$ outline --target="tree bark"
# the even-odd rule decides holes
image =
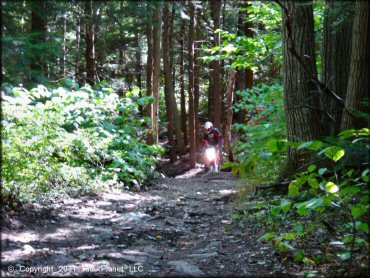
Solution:
[[[190,153],[190,157],[189,164],[191,168],[195,167],[196,159],[195,125],[194,102],[194,18],[195,8],[193,2],[188,2],[189,6],[189,13],[190,19],[189,26],[188,49],[188,66],[189,84],[188,88],[189,98],[189,133]]]
[[[137,88],[138,86],[139,92],[139,97],[142,98],[142,84],[141,75],[141,52],[139,36],[138,30],[135,34],[135,39],[137,47],[136,46],[135,55],[135,60],[136,60],[135,65],[136,83]],[[143,109],[142,105],[139,105],[139,110],[141,115],[143,115]]]
[[[302,5],[294,1],[284,1],[285,8],[283,19],[283,64],[284,78],[285,100],[285,112],[287,124],[288,140],[294,142],[307,141],[317,139],[321,139],[322,131],[320,124],[321,113],[319,93],[315,84],[312,80],[312,76],[308,74],[307,69],[316,77],[317,75],[315,51],[313,8],[311,1]],[[289,149],[288,154],[287,175],[294,173],[294,172],[306,163],[310,156],[307,152]],[[297,56],[303,60],[305,67],[297,60]]]
[[[153,70],[153,49],[152,36],[153,32],[150,23],[148,23],[146,27],[147,39],[147,45],[148,49],[147,54],[146,75],[146,92],[148,97],[153,96],[152,86]],[[146,142],[146,143],[150,145],[154,144],[153,127],[153,104],[149,104],[146,108],[146,115],[151,121],[151,125],[148,131]]]
[[[66,63],[66,42],[67,24],[67,19],[66,15],[63,15],[63,40],[62,51],[62,55],[60,73],[62,76],[63,77],[65,76],[66,70],[65,71]]]
[[[237,70],[236,77],[235,86],[236,90],[241,92],[245,90],[253,87],[253,71],[248,68],[244,69]],[[245,4],[241,3],[239,10],[238,17],[238,32],[237,30],[238,36],[254,37],[253,36],[252,26],[251,22],[245,22],[248,17],[248,12],[241,9],[245,8]],[[247,112],[241,110],[235,113],[235,121],[239,123],[244,123],[244,117]],[[238,95],[236,95],[235,101],[239,102],[243,99]],[[247,6],[252,6],[250,2]]]
[[[173,65],[174,63],[174,57],[173,44],[174,32],[175,8],[174,4],[172,4],[172,9],[169,30],[169,50],[168,54],[169,60],[169,65],[170,67],[169,72],[171,72],[171,84],[170,99],[173,113],[174,129],[177,141],[176,147],[177,151],[180,155],[185,155],[186,151],[182,132],[181,121],[175,97],[175,82],[174,84],[175,69]]]
[[[161,38],[161,34],[162,12],[162,8],[159,3],[155,10],[154,19],[154,23],[155,25],[153,29],[153,94],[154,98],[153,111],[153,131],[154,143],[158,143],[158,127],[159,105],[159,101],[160,79],[160,52],[161,44],[160,46]]]
[[[88,83],[92,86],[94,85],[95,81],[95,41],[94,43],[95,38],[94,25],[93,14],[94,16],[93,9],[93,1],[91,0],[86,0],[85,5],[85,12],[87,21],[86,24],[86,34],[85,38],[86,42],[86,52],[85,56],[86,62],[86,70],[87,74],[86,75],[87,83]]]
[[[185,45],[184,39],[185,35],[185,23],[183,19],[182,21],[180,33],[180,42],[181,46],[180,61],[180,85],[181,107],[181,126],[183,134],[184,141],[184,145],[187,146],[188,144],[188,137],[186,121],[186,112],[185,91],[185,67],[184,63],[185,57],[184,59]]]
[[[197,42],[201,40],[201,10],[197,8],[196,19],[196,31],[194,49],[194,104],[195,126],[196,149],[196,150],[200,152],[201,144],[201,137],[202,133],[200,132],[199,125],[199,117],[198,119],[199,111],[199,107],[200,85],[200,60],[198,59],[199,55],[199,50],[197,46]]]
[[[368,1],[358,1],[356,4],[356,11],[353,26],[353,31],[352,46],[349,78],[347,90],[347,96],[345,102],[345,109],[349,111],[352,115],[345,112],[343,116],[341,128],[343,130],[351,128],[357,129],[367,127],[369,126],[368,116],[369,114],[369,105],[365,103],[365,99],[370,95],[369,87],[370,71],[370,26],[369,16],[370,10]]]
[[[233,162],[233,157],[231,145],[231,132],[233,113],[233,109],[232,109],[234,97],[235,82],[236,76],[236,71],[234,70],[230,70],[228,89],[227,98],[227,105],[225,127],[224,137],[225,149],[229,156],[229,161]]]
[[[31,2],[31,29],[32,37],[31,41],[34,46],[37,45],[44,44],[46,41],[46,12],[45,1],[36,0]],[[40,54],[36,52],[31,62],[30,80],[35,83],[39,82],[40,78],[39,77],[43,75],[46,67],[45,62]]]
[[[216,60],[212,62],[213,75],[212,73],[213,80],[212,85],[213,83],[213,111],[211,111],[213,114],[213,118],[214,126],[221,130],[222,109],[221,96],[221,65],[220,61]],[[211,8],[214,25],[213,27],[215,31],[220,28],[220,22],[221,8],[222,4],[220,0],[211,0]],[[216,33],[218,34],[214,34],[214,47],[220,46],[220,33]]]
[[[162,55],[164,71],[164,86],[165,98],[168,126],[168,138],[170,150],[170,161],[172,162],[176,160],[175,144],[174,135],[174,128],[173,107],[171,102],[172,86],[172,75],[169,58],[169,4],[165,2],[163,10],[163,22],[164,22],[163,26],[162,45],[163,54]]]
[[[81,18],[80,3],[78,0],[77,5],[77,10],[79,15],[77,19],[76,28],[76,49],[75,68],[75,79],[79,84],[80,82],[80,54],[79,56],[80,50],[81,31]]]
[[[351,52],[353,17],[354,11],[353,6],[353,2],[348,1],[338,2],[331,2],[327,1],[326,4],[324,21],[322,59],[322,82],[324,83],[341,98],[345,100],[347,91],[349,73],[350,55],[347,54]],[[325,134],[328,135],[335,135],[340,132],[340,128],[343,110],[343,108],[340,104],[327,94],[322,95],[322,106],[332,118],[330,121],[325,114],[321,119]],[[338,26],[338,14],[341,14],[344,19]]]

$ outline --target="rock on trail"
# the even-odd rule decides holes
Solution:
[[[44,276],[79,276],[86,275],[178,277],[240,276],[274,276],[286,274],[286,270],[280,265],[273,249],[260,243],[250,227],[240,227],[233,222],[231,217],[234,210],[238,180],[229,173],[216,173],[196,176],[190,171],[177,178],[164,178],[155,186],[144,192],[131,192],[116,190],[100,193],[93,196],[57,201],[48,204],[29,207],[21,212],[5,214],[2,229],[2,258],[1,272],[2,276],[27,276],[31,275]]]

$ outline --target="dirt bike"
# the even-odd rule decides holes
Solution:
[[[206,171],[210,170],[212,172],[219,172],[220,170],[220,159],[218,150],[214,147],[207,147],[204,156],[204,164]]]

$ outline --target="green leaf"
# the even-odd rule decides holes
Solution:
[[[320,168],[318,171],[319,175],[322,176],[327,170],[327,168]]]
[[[363,211],[362,206],[351,206],[351,212],[352,216],[356,219],[362,215],[363,213]]]
[[[299,195],[299,187],[295,184],[297,183],[293,182],[289,184],[289,188],[288,191],[289,196],[295,196]]]
[[[319,184],[316,178],[309,176],[308,179],[308,183],[311,187],[317,189],[315,188],[319,188]]]
[[[341,159],[344,155],[345,154],[345,150],[343,148],[336,146],[333,146],[326,148],[324,152],[327,157],[335,162],[336,162]]]
[[[295,240],[297,237],[298,236],[294,233],[287,233],[282,235],[284,239],[289,240]]]
[[[269,150],[274,153],[274,152],[278,152],[283,151],[285,146],[285,142],[281,140],[271,139],[273,140],[268,141],[267,145],[268,145]]]
[[[234,163],[232,162],[226,162],[221,165],[221,169],[228,169],[232,167],[233,167]]]
[[[289,212],[289,211],[291,207],[292,202],[291,204],[291,202],[287,200],[283,200],[280,205],[282,209],[285,213]]]
[[[339,191],[339,187],[332,182],[327,182],[325,186],[326,191],[330,192],[331,193],[335,193]]]
[[[299,145],[297,149],[300,150],[298,149],[306,148],[310,150],[316,151],[320,149],[322,147],[323,143],[320,141],[308,141],[310,142],[306,142],[300,145]]]
[[[368,128],[363,128],[359,130],[358,131],[358,136],[370,136],[370,129]]]
[[[303,262],[304,256],[304,252],[300,250],[301,251],[298,251],[295,255],[294,260],[299,263],[302,262]]]
[[[306,215],[308,211],[306,210],[313,210],[323,205],[324,201],[322,198],[314,198],[310,200],[308,200],[308,201],[296,204],[297,210],[298,208],[297,212],[301,215]]]
[[[362,223],[356,228],[359,230],[363,231],[367,233],[369,232],[369,227],[367,223]]]
[[[271,232],[267,233],[262,236],[258,239],[259,241],[263,240],[265,241],[269,241],[273,238],[275,237],[275,233],[274,232]]]
[[[310,165],[308,168],[308,172],[312,172],[317,168],[316,165]]]
[[[356,130],[354,129],[348,129],[350,130],[345,130],[340,133],[339,135],[341,139],[346,139],[351,137],[356,136]]]
[[[234,164],[232,167],[232,173],[236,176],[238,174],[240,167],[238,164]]]

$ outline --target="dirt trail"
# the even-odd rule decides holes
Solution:
[[[43,206],[35,206],[21,213],[6,214],[3,218],[2,241],[2,276],[32,276],[36,275],[61,276],[148,276],[157,277],[190,276],[245,277],[286,275],[286,271],[279,262],[273,249],[258,242],[251,227],[237,227],[231,220],[238,180],[229,173],[214,173],[203,176],[194,176],[194,170],[176,178],[165,178],[155,186],[144,192],[110,191],[93,196],[66,200]]]

